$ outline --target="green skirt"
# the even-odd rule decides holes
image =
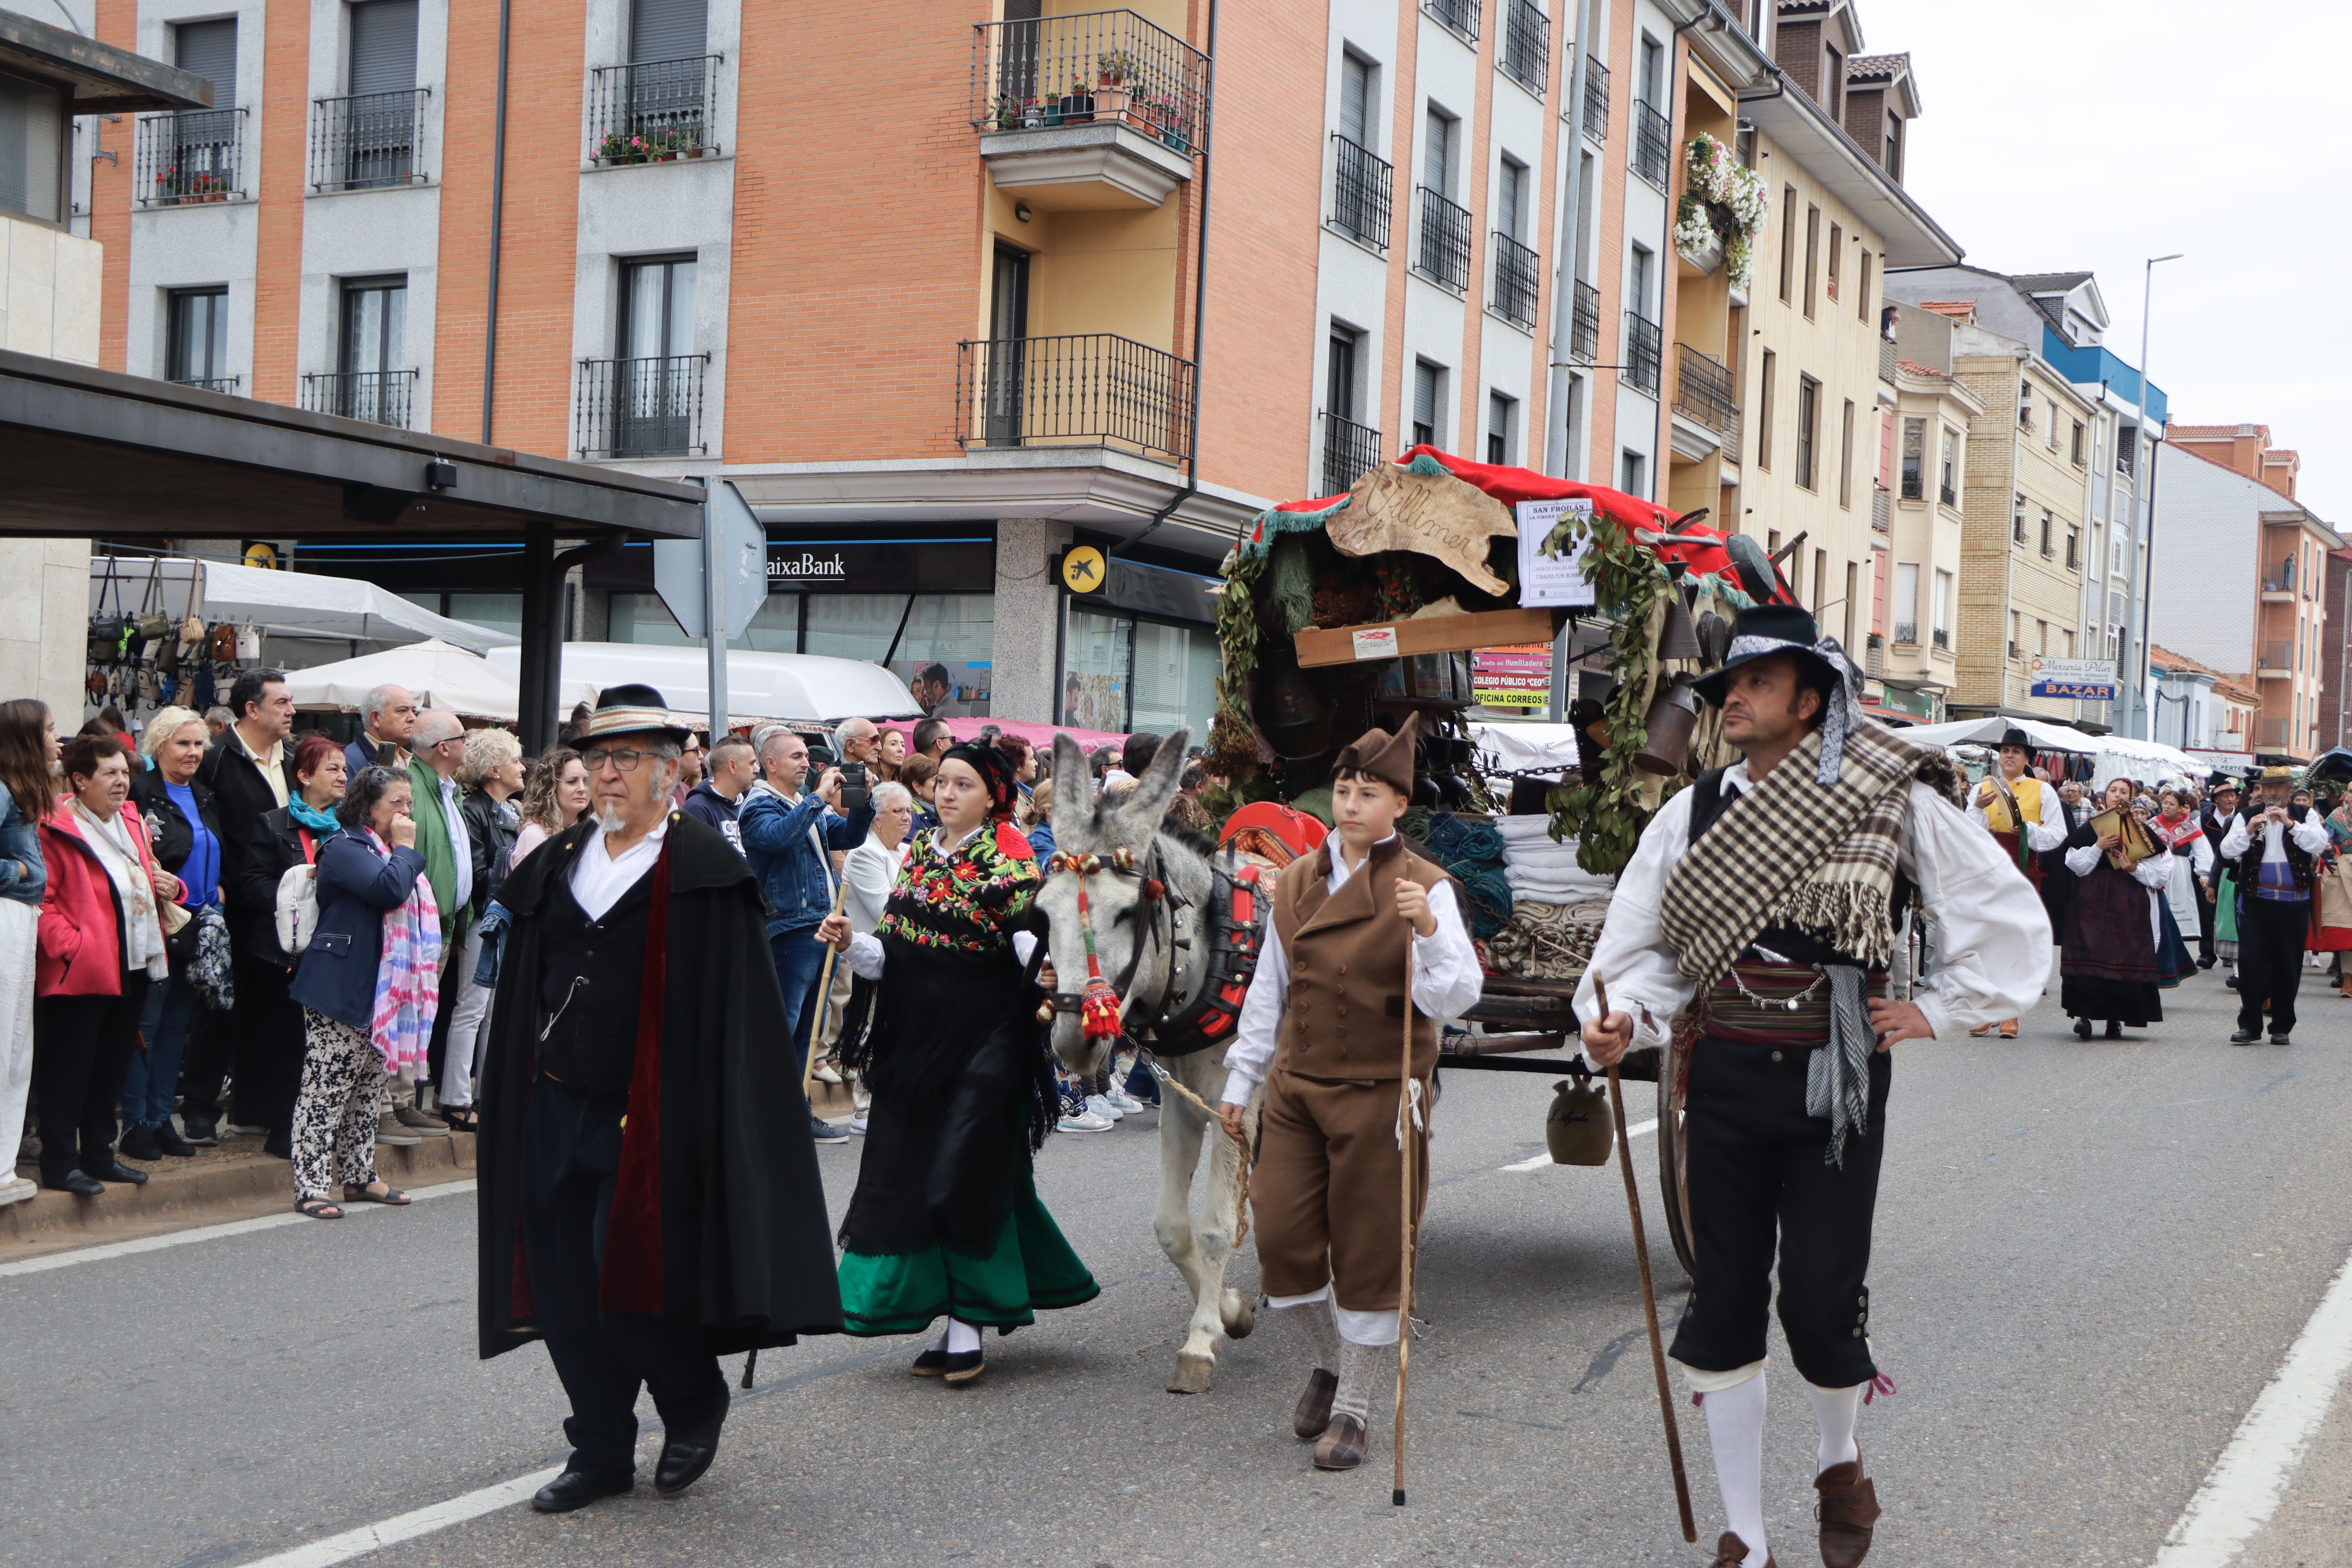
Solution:
[[[944,1315],[978,1326],[1014,1327],[1034,1323],[1035,1310],[1069,1308],[1094,1299],[1101,1290],[1039,1199],[1025,1162],[1015,1176],[1011,1205],[995,1247],[985,1258],[975,1258],[937,1245],[913,1253],[879,1255],[845,1251],[838,1267],[845,1331],[854,1335],[874,1337],[917,1333]]]
[[[2236,911],[2237,895],[2233,870],[2225,869],[2221,872],[2215,887],[2215,937],[2217,941],[2234,942],[2239,940]]]

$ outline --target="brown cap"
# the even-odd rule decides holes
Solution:
[[[1334,765],[1334,773],[1350,771],[1385,782],[1407,798],[1412,795],[1417,714],[1410,714],[1393,735],[1375,727],[1341,750]]]

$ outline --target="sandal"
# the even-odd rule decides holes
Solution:
[[[325,1220],[344,1218],[343,1210],[331,1200],[322,1195],[306,1198],[298,1198],[293,1205],[297,1212],[308,1217]]]
[[[479,1130],[479,1114],[469,1108],[453,1108],[444,1105],[435,1112],[446,1122],[452,1132],[478,1133]]]
[[[394,1206],[407,1206],[412,1201],[409,1195],[403,1191],[390,1187],[388,1184],[377,1183],[384,1187],[384,1191],[380,1196],[369,1187],[345,1184],[343,1190],[345,1202],[364,1202]]]

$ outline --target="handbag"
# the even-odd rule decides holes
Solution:
[[[317,927],[318,910],[315,867],[307,863],[290,867],[281,876],[275,893],[275,929],[279,946],[289,957],[304,953]]]
[[[120,658],[126,622],[120,609],[120,584],[114,557],[109,555],[106,563],[105,576],[100,585],[98,606],[89,621],[87,656],[89,662],[100,664],[111,663]],[[110,612],[107,605],[110,595],[113,600],[113,609]]]
[[[201,1002],[215,1011],[230,1012],[235,1005],[232,960],[226,924],[216,906],[207,906],[198,911],[192,929],[196,931],[195,951],[186,968],[184,976]]]
[[[207,644],[207,657],[215,663],[234,663],[238,656],[238,636],[235,626],[224,621],[212,626]]]
[[[151,561],[151,573],[135,623],[136,636],[144,646],[144,652],[151,658],[172,631],[172,623],[164,607],[161,557]]]

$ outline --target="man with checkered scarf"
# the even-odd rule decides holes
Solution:
[[[1746,760],[1706,773],[1660,808],[1622,874],[1577,1002],[1586,1057],[1605,1068],[1634,1044],[1674,1047],[1671,1069],[1685,1074],[1686,1189],[1695,1258],[1694,1289],[1670,1352],[1705,1408],[1727,1520],[1714,1568],[1770,1568],[1761,1509],[1762,1374],[1777,1240],[1782,1328],[1819,1423],[1820,1546],[1827,1568],[1854,1568],[1868,1552],[1879,1510],[1853,1433],[1869,1391],[1893,1392],[1872,1356],[1867,1268],[1894,1044],[1945,1037],[2030,1012],[2047,975],[2050,927],[2041,900],[2016,864],[1958,805],[1958,779],[1946,760],[1858,714],[1859,672],[1801,608],[1771,604],[1740,614],[1726,661],[1696,686],[1723,713],[1722,735]],[[1907,920],[1914,907],[1935,926],[1936,973],[1915,990],[1907,983]]]

